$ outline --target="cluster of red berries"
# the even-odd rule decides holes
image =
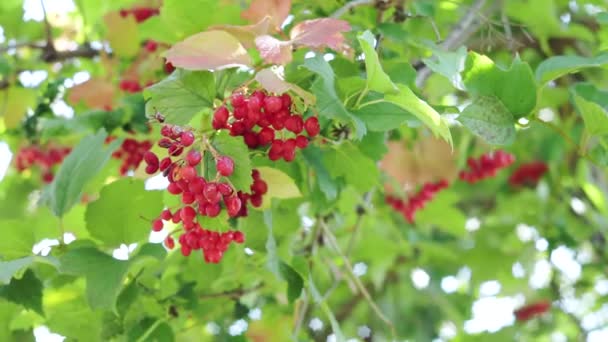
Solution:
[[[20,173],[30,168],[35,165],[38,165],[41,170],[41,178],[45,183],[49,183],[53,180],[54,176],[52,169],[55,165],[60,164],[63,160],[70,152],[72,148],[66,147],[49,147],[45,148],[35,145],[24,147],[19,150],[15,158],[17,171]]]
[[[547,164],[541,161],[535,161],[529,163],[521,164],[512,174],[509,179],[510,185],[515,187],[529,184],[533,185],[537,183],[542,176],[549,170]]]
[[[119,148],[112,155],[113,159],[123,160],[119,170],[121,175],[125,175],[128,171],[137,169],[144,158],[145,154],[152,148],[152,142],[148,140],[138,141],[131,138],[126,138]],[[108,137],[106,140],[106,144],[115,139],[115,137]]]
[[[160,147],[167,149],[167,156],[161,159],[151,151],[146,152],[143,157],[147,165],[146,172],[150,174],[160,171],[170,180],[167,191],[174,195],[180,195],[183,206],[172,212],[166,208],[157,219],[152,222],[152,230],[157,231],[163,230],[164,220],[182,224],[183,230],[179,240],[181,244],[181,251],[184,256],[188,256],[192,250],[202,249],[205,261],[215,263],[220,261],[230,242],[243,242],[244,238],[242,233],[234,231],[220,234],[201,227],[197,220],[198,215],[216,218],[224,207],[230,217],[247,216],[246,205],[249,200],[253,206],[259,207],[262,202],[262,196],[267,190],[267,184],[261,179],[258,171],[253,169],[252,176],[254,181],[251,187],[252,193],[248,194],[238,192],[228,183],[219,181],[221,177],[228,177],[233,174],[235,167],[234,161],[228,156],[222,156],[207,142],[203,141],[215,160],[217,174],[214,180],[208,180],[199,175],[198,169],[203,157],[201,152],[195,148],[189,148],[196,142],[196,137],[192,131],[173,125],[164,125],[161,129],[162,138],[157,142]],[[164,242],[169,249],[175,245],[171,237]],[[161,115],[157,115],[157,121],[164,121]],[[183,158],[179,157],[185,154]]]
[[[550,309],[552,303],[548,300],[543,300],[527,305],[517,310],[515,310],[514,314],[517,321],[525,321],[529,320],[546,312]]]
[[[232,107],[232,112],[225,106],[218,107],[214,113],[212,124],[214,129],[228,129],[232,136],[242,136],[246,145],[251,149],[270,146],[268,153],[269,159],[275,161],[281,159],[289,162],[294,160],[296,147],[302,149],[308,146],[309,138],[313,138],[319,134],[320,130],[318,119],[314,116],[304,120],[301,115],[292,112],[292,98],[286,93],[280,96],[270,95],[261,90],[257,90],[247,96],[241,93],[235,93],[231,96],[230,103]],[[302,134],[305,130],[307,136]]]
[[[432,200],[436,193],[448,187],[448,183],[447,180],[441,180],[435,183],[425,183],[421,189],[414,195],[408,198],[407,202],[400,198],[394,197],[389,195],[385,198],[387,203],[395,210],[401,213],[406,220],[410,223],[414,222],[415,213],[426,205],[426,203]]]
[[[134,17],[137,23],[140,23],[145,21],[151,17],[160,14],[159,8],[139,7],[128,9],[120,9],[120,16],[124,18],[130,15]]]
[[[471,184],[475,183],[484,179],[494,177],[499,169],[505,168],[512,164],[516,159],[513,155],[499,149],[498,151],[486,153],[477,159],[473,158],[470,158],[466,161],[470,170],[464,170],[459,173],[459,178]]]

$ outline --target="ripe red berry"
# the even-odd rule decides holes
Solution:
[[[307,147],[309,142],[307,138],[305,136],[301,135],[300,135],[296,137],[296,146],[301,149],[303,149]]]
[[[219,203],[213,203],[215,204],[210,204],[205,207],[205,210],[206,216],[214,218],[212,217],[214,217],[218,216],[221,210]]]
[[[234,171],[234,162],[230,157],[226,156],[221,156],[217,158],[216,163],[216,167],[219,174],[226,177],[231,176]]]
[[[304,127],[304,123],[302,117],[298,115],[293,115],[291,116],[285,120],[285,128],[289,131],[294,133],[297,134],[301,133]]]
[[[203,191],[203,194],[209,203],[218,203],[221,199],[221,193],[219,193],[216,183],[207,183]]]
[[[164,209],[161,213],[160,217],[161,217],[162,220],[168,221],[172,218],[172,214],[170,210],[168,209]]]
[[[214,129],[219,129],[226,128],[229,116],[229,114],[228,110],[224,105],[220,107],[215,110],[212,123]]]
[[[281,98],[276,96],[267,96],[264,100],[264,109],[266,113],[273,113],[277,112],[283,108],[283,102]]]
[[[143,158],[146,163],[150,165],[157,165],[159,164],[159,160],[157,156],[153,152],[149,151],[147,151],[143,154]]]
[[[172,163],[170,157],[164,157],[160,162],[160,166],[159,164],[160,171],[165,171]]]
[[[231,97],[231,103],[234,108],[243,106],[246,104],[244,95],[240,93],[233,93]]]
[[[186,157],[186,161],[187,161],[189,165],[194,166],[198,165],[201,161],[202,159],[202,155],[198,150],[194,150],[194,149],[189,151]]]
[[[164,225],[162,220],[161,219],[157,219],[153,221],[153,223],[152,227],[153,231],[158,232],[162,230]]]
[[[144,45],[145,50],[151,53],[155,52],[156,51],[158,47],[158,43],[157,42],[152,40],[148,40],[147,42],[146,40],[145,47]]]
[[[167,236],[164,241],[164,243],[167,249],[171,250],[172,249],[175,247],[175,243],[174,239],[170,236]]]
[[[197,177],[197,173],[193,166],[185,166],[180,169],[180,172],[181,178],[189,182],[193,180]]]
[[[228,214],[230,217],[234,217],[238,215],[241,209],[241,201],[238,196],[234,196],[226,198],[224,200]]]
[[[244,239],[244,234],[240,231],[234,231],[233,234],[233,241],[234,241],[239,244],[244,242],[245,238]]]
[[[275,136],[275,132],[272,128],[268,127],[265,127],[259,132],[258,137],[258,141],[259,145],[265,146],[272,142],[273,139],[274,141]]]
[[[145,171],[148,174],[153,174],[157,172],[159,168],[159,165],[157,164],[150,164],[146,166]]]
[[[190,146],[194,143],[195,139],[194,133],[191,131],[185,131],[181,133],[181,141],[182,145],[186,147]]]
[[[196,216],[196,212],[195,209],[190,206],[185,206],[181,209],[180,213],[180,217],[183,222],[192,222]]]
[[[283,93],[285,94],[281,95],[282,104],[284,109],[290,110],[291,104],[292,104],[292,100],[291,96],[287,93]]]
[[[267,184],[266,182],[260,179],[258,179],[254,181],[251,187],[251,191],[255,194],[259,194],[262,195],[266,193],[268,189]]]
[[[220,193],[223,197],[226,197],[232,195],[234,191],[230,185],[226,183],[219,183],[218,185],[217,183],[217,188]]]
[[[319,134],[320,130],[320,126],[317,118],[313,116],[307,119],[304,124],[305,129],[307,133],[310,137],[314,137]]]
[[[168,192],[174,195],[180,194],[183,191],[181,187],[176,183],[170,183],[167,188]]]

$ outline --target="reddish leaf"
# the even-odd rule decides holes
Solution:
[[[115,92],[115,86],[111,83],[107,81],[99,79],[90,79],[90,80],[75,86],[69,91],[68,101],[73,105],[83,102],[87,106],[93,109],[105,109],[113,107],[113,100]]]
[[[257,48],[265,62],[273,64],[286,64],[290,62],[292,58],[292,46],[291,42],[287,41],[281,41],[271,36],[267,35],[256,37],[255,42]]]
[[[221,69],[240,65],[251,66],[251,59],[246,50],[236,37],[226,32],[219,30],[212,30],[199,33],[191,36],[173,46],[165,52],[166,59],[176,67],[193,70]]]
[[[330,18],[320,18],[322,19],[307,20],[300,23],[293,28],[290,33],[291,40],[294,45],[300,45],[315,48],[329,47],[330,48],[340,52],[345,52],[348,48],[345,42],[345,38],[342,33],[351,30],[350,25],[346,21]]]
[[[220,25],[212,26],[210,29],[227,31],[229,33],[239,40],[244,47],[248,49],[255,47],[255,38],[259,36],[265,35],[269,32],[270,26],[270,22],[271,18],[267,16],[262,19],[262,20],[255,24],[251,25],[246,25],[242,26],[236,25]]]
[[[246,11],[242,12],[242,17],[252,23],[257,23],[264,19],[266,16],[270,16],[270,22],[274,30],[278,30],[289,14],[291,4],[291,0],[253,0],[250,6]]]

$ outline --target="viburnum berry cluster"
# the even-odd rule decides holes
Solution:
[[[148,140],[138,141],[132,138],[125,138],[121,145],[112,155],[113,158],[122,161],[119,171],[122,176],[126,175],[128,171],[137,169],[144,158],[145,153],[150,150],[152,146],[152,142]],[[106,140],[106,144],[115,139],[115,137],[108,137]]]
[[[143,88],[142,87],[139,82],[140,81],[129,79],[125,79],[120,81],[119,86],[120,89],[128,93],[136,93],[141,92]]]
[[[165,220],[176,224],[181,223],[182,227],[175,232],[180,234],[179,239],[182,255],[187,256],[194,250],[202,250],[205,262],[218,263],[231,242],[241,243],[245,240],[241,231],[216,232],[202,227],[198,221],[198,216],[217,217],[224,208],[230,217],[247,216],[247,201],[257,208],[262,205],[262,195],[267,192],[267,184],[261,178],[257,170],[252,171],[253,182],[250,193],[237,192],[227,180],[238,166],[229,156],[220,155],[204,136],[197,138],[192,130],[173,125],[164,125],[161,129],[162,137],[157,144],[167,150],[167,156],[161,159],[151,151],[145,152],[146,172],[150,174],[160,171],[170,181],[167,190],[171,195],[181,196],[182,206],[173,211],[166,209],[152,223],[152,229],[157,232],[163,229]],[[198,173],[203,157],[202,151],[192,146],[200,138],[202,144],[211,154],[215,161],[216,175],[214,179],[206,179]],[[170,234],[165,241],[167,248],[174,248],[175,242]],[[163,118],[157,115],[157,120],[163,121]]]
[[[16,155],[15,160],[17,171],[20,173],[36,165],[41,169],[41,179],[46,183],[51,183],[54,177],[53,170],[53,166],[60,164],[63,160],[71,151],[70,147],[51,146],[43,147],[36,145],[29,145],[31,146],[22,147]]]
[[[388,204],[395,210],[401,213],[406,220],[410,223],[414,223],[415,212],[425,207],[426,203],[430,201],[434,198],[435,194],[449,186],[448,180],[441,180],[434,183],[425,183],[419,191],[405,201],[403,199],[389,195],[385,199]]]
[[[486,153],[481,156],[477,159],[473,158],[468,158],[467,163],[470,170],[464,170],[459,173],[459,178],[471,184],[475,183],[484,179],[494,177],[499,170],[507,167],[515,161],[515,157],[511,154],[501,150],[497,150],[497,151]]]
[[[540,179],[548,170],[547,164],[541,161],[535,161],[527,163],[521,164],[511,175],[509,179],[509,184],[514,187],[526,185],[535,185]]]
[[[268,154],[269,159],[275,161],[281,159],[289,162],[294,160],[296,148],[302,149],[307,147],[310,139],[318,135],[320,131],[320,127],[317,117],[313,116],[304,120],[302,115],[293,111],[292,99],[290,95],[286,93],[279,96],[269,94],[262,90],[257,90],[248,95],[241,93],[233,93],[230,99],[231,110],[224,105],[217,108],[214,113],[212,124],[214,129],[228,129],[231,136],[242,136],[246,145],[251,149],[262,148],[266,149],[269,145]]]
[[[140,23],[145,21],[151,17],[160,14],[159,8],[141,7],[135,7],[130,9],[120,9],[120,16],[124,18],[130,15],[134,17],[137,23]]]
[[[515,310],[514,314],[517,321],[526,321],[538,316],[548,311],[551,306],[551,302],[548,300],[543,300],[530,304],[516,310]]]

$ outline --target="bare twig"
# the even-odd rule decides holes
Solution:
[[[354,8],[359,6],[370,5],[374,3],[374,0],[355,0],[348,2],[342,7],[335,11],[331,16],[333,18],[338,18],[345,14],[350,10]]]
[[[443,42],[439,44],[439,48],[448,51],[457,47],[469,38],[481,27],[482,23],[477,17],[479,11],[486,5],[486,0],[476,0],[467,11],[465,15],[461,18]],[[416,84],[419,88],[423,86],[427,79],[431,76],[432,72],[429,68],[425,66],[418,73],[416,80]]]
[[[379,319],[383,321],[389,328],[393,337],[396,337],[396,333],[394,325],[391,320],[387,317],[385,315],[375,302],[366,288],[359,278],[353,272],[353,267],[351,263],[341,250],[339,246],[335,237],[329,228],[323,220],[319,219],[318,221],[326,236],[328,241],[332,247],[341,257],[357,288],[366,300]]]
[[[205,294],[199,296],[199,299],[210,299],[221,298],[225,297],[233,299],[237,299],[245,295],[256,291],[262,288],[265,284],[261,283],[253,287],[246,289],[239,288],[237,289],[229,290],[217,293]]]

